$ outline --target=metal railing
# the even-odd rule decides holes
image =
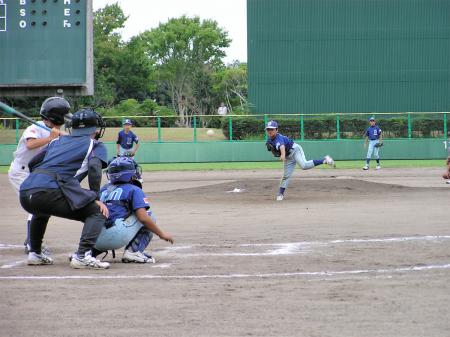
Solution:
[[[420,113],[414,112],[406,113],[336,113],[312,114],[267,114],[233,115],[220,116],[216,115],[197,115],[189,117],[189,122],[182,123],[179,116],[104,116],[108,127],[103,140],[113,142],[125,118],[130,118],[135,124],[133,131],[145,142],[190,142],[223,141],[227,142],[265,140],[267,136],[264,131],[264,125],[271,119],[278,120],[280,132],[300,141],[317,140],[341,140],[362,139],[364,130],[368,125],[368,117],[373,116],[377,119],[386,139],[440,138],[447,139],[449,126],[447,112]],[[18,143],[22,131],[28,124],[16,118],[6,117],[0,119],[0,144],[7,144]]]

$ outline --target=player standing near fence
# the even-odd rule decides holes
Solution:
[[[118,138],[116,144],[116,148],[117,156],[127,156],[134,157],[139,147],[139,138],[131,131],[132,125],[132,121],[129,119],[125,119],[123,123],[123,129],[118,134]]]
[[[382,140],[382,132],[380,128],[376,125],[376,121],[374,117],[369,117],[369,127],[365,131],[365,146],[366,148],[368,143],[368,149],[366,158],[366,162],[362,170],[368,170],[372,154],[376,160],[377,164],[376,168],[377,170],[381,169],[379,153],[379,148],[383,145]]]
[[[334,167],[335,166],[334,161],[328,154],[323,159],[313,160],[306,160],[305,155],[301,146],[297,144],[291,139],[279,133],[278,132],[278,123],[272,120],[268,122],[265,129],[268,135],[268,139],[266,143],[267,149],[272,152],[275,157],[279,157],[284,163],[284,173],[279,187],[279,191],[276,200],[281,201],[283,200],[285,191],[288,186],[290,178],[294,171],[296,164],[298,164],[303,170],[307,170],[322,164],[327,164]]]
[[[64,98],[58,97],[50,97],[43,102],[40,111],[40,115],[43,120],[38,123],[52,129],[49,131],[35,125],[28,126],[23,133],[18,143],[17,149],[14,153],[14,158],[10,166],[8,173],[8,178],[18,196],[20,191],[20,186],[24,180],[28,177],[29,173],[28,165],[31,159],[54,139],[58,138],[61,133],[60,128],[64,123],[64,116],[69,113],[70,105]],[[30,213],[27,222],[27,235],[24,244],[26,253],[29,253],[29,227],[32,217]]]

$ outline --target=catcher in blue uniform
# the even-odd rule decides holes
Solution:
[[[100,199],[107,207],[109,211],[109,216],[102,231],[99,236],[95,245],[95,255],[108,251],[125,247],[122,262],[145,263],[154,263],[155,259],[149,254],[144,251],[148,245],[155,233],[160,238],[173,244],[174,241],[171,235],[164,232],[156,225],[156,220],[150,209],[150,205],[148,199],[142,190],[142,184],[138,181],[139,171],[138,166],[132,158],[128,157],[119,157],[112,160],[108,166],[107,175],[110,183],[101,188],[100,195]]]

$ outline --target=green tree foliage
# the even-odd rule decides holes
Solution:
[[[139,38],[149,58],[154,62],[158,81],[164,84],[160,87],[165,88],[174,110],[180,115],[181,124],[189,124],[189,115],[204,112],[204,107],[208,106],[209,102],[204,101],[202,96],[207,88],[204,86],[210,83],[211,72],[223,65],[222,59],[225,55],[224,49],[230,45],[230,40],[226,31],[219,27],[216,21],[210,20],[202,20],[198,17],[191,18],[184,16],[171,19],[166,23],[162,23],[156,28],[142,33]]]
[[[227,105],[228,109],[231,113],[250,113],[249,104],[247,99],[248,95],[247,72],[247,64],[236,61],[231,64],[217,71],[215,75],[214,91],[220,101],[215,100],[216,105],[223,101]]]
[[[72,105],[72,112],[82,107],[92,107],[107,115],[136,116],[158,115],[165,116],[180,115],[181,125],[189,125],[192,114],[214,114],[221,102],[226,102],[230,112],[246,111],[247,99],[246,65],[236,62],[226,67],[222,61],[225,55],[225,50],[230,44],[228,33],[213,20],[202,20],[198,17],[187,17],[173,18],[153,29],[134,37],[129,41],[123,42],[120,30],[126,25],[128,18],[117,2],[95,11],[93,17],[94,70],[95,94],[91,97],[66,97]],[[20,98],[1,98],[7,103],[31,116],[38,116],[41,103],[47,97],[22,97]],[[219,118],[215,124],[221,124]]]

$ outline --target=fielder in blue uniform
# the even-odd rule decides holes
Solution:
[[[132,123],[131,119],[126,119],[123,123],[123,129],[118,134],[118,138],[116,144],[117,156],[128,156],[133,157],[137,151],[139,147],[139,138],[131,131]]]
[[[327,164],[334,167],[334,160],[328,155],[321,159],[315,160],[306,160],[302,147],[294,142],[293,140],[288,137],[278,133],[278,122],[271,120],[273,121],[269,121],[265,129],[268,135],[268,139],[266,143],[268,150],[272,152],[275,157],[279,157],[284,163],[284,173],[279,188],[278,194],[276,200],[281,202],[284,198],[285,191],[288,186],[290,178],[294,171],[296,164],[298,164],[303,170],[307,170],[322,164]]]
[[[95,111],[84,109],[75,113],[72,118],[72,128],[71,135],[59,137],[51,142],[45,151],[33,158],[30,163],[30,174],[20,187],[20,201],[23,208],[33,214],[30,226],[30,249],[28,260],[28,265],[44,265],[53,264],[53,260],[41,251],[42,242],[50,215],[84,222],[77,252],[72,257],[70,265],[74,268],[107,269],[110,264],[98,260],[93,257],[91,252],[108,214],[108,210],[104,204],[97,200],[101,182],[102,168],[107,167],[107,157],[106,146],[97,140],[103,135],[105,125],[102,119]],[[79,182],[87,174],[90,190],[82,189]]]
[[[155,259],[149,254],[144,251],[152,239],[153,233],[159,236],[160,238],[173,244],[174,241],[171,235],[164,232],[156,225],[156,220],[151,211],[149,202],[147,197],[142,190],[142,184],[138,181],[137,170],[137,164],[132,158],[126,157],[119,157],[112,160],[107,169],[107,175],[110,182],[101,189],[101,194],[100,199],[107,207],[109,211],[109,216],[102,231],[99,236],[95,245],[95,253],[96,255],[109,250],[113,250],[125,247],[122,262],[145,263],[154,263]]]
[[[381,169],[380,160],[379,154],[380,144],[382,144],[382,130],[376,125],[376,121],[374,117],[370,117],[369,122],[369,127],[365,131],[365,147],[368,143],[368,149],[366,158],[366,162],[362,170],[368,170],[372,154],[376,160],[377,164],[376,168],[377,170]]]

